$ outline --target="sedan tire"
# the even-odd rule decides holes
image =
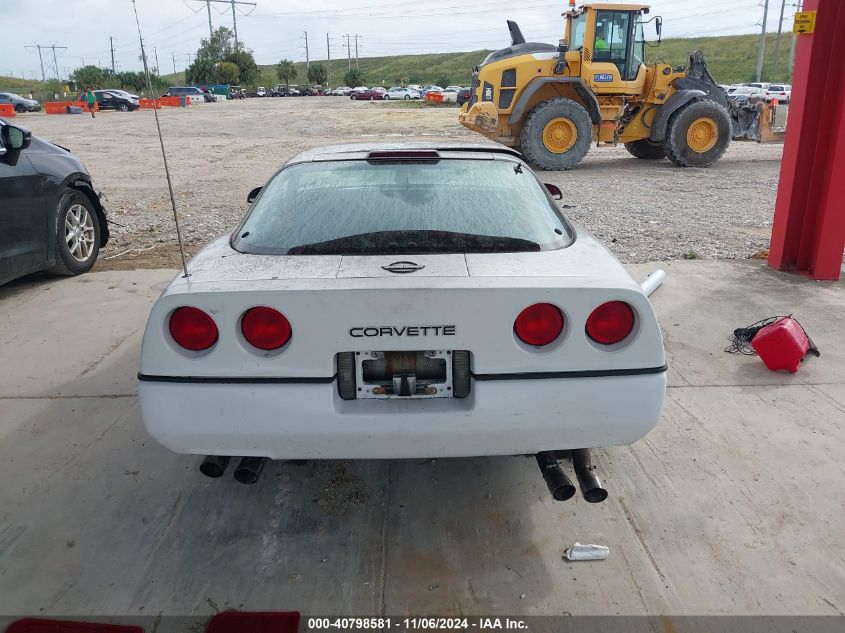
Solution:
[[[383,100],[390,100],[390,96],[386,94],[384,95],[383,96]]]
[[[59,201],[56,217],[55,254],[55,264],[48,272],[61,275],[78,275],[89,271],[96,261],[99,252],[100,236],[100,227],[98,217],[91,200],[83,193],[73,190],[67,190]]]
[[[129,111],[129,106],[126,104],[122,104],[119,106],[119,110],[123,112],[125,112]]]

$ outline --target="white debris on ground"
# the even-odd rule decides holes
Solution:
[[[734,142],[716,166],[704,169],[678,169],[665,160],[653,161],[632,158],[623,146],[591,148],[584,162],[567,172],[538,172],[539,179],[561,186],[566,215],[602,239],[622,262],[682,259],[746,258],[768,246],[782,146]],[[264,183],[288,157],[313,146],[347,142],[456,139],[463,141],[484,141],[482,137],[458,125],[456,108],[415,108],[406,104],[355,102],[338,96],[295,99],[251,99],[160,110],[160,115],[184,238],[189,254],[237,223],[247,210],[246,197],[250,189]],[[97,188],[105,193],[114,236],[97,266],[123,267],[176,265],[175,233],[159,147],[151,110],[130,113],[106,112],[95,119],[64,115],[25,114],[20,122],[36,134],[69,148],[86,164]]]
[[[576,541],[574,545],[564,550],[564,559],[572,561],[606,560],[609,554],[609,548],[605,546],[593,544],[582,544]]]

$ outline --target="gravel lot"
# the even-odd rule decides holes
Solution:
[[[562,186],[567,215],[603,239],[624,263],[685,258],[747,258],[768,246],[782,146],[733,143],[721,161],[710,169],[679,169],[667,162],[634,160],[622,146],[592,149],[583,163],[569,172],[540,172],[542,179]],[[456,108],[400,108],[403,104],[355,102],[339,97],[256,99],[159,110],[183,232],[190,253],[236,223],[246,210],[246,193],[263,182],[290,156],[315,145],[373,140],[427,140],[449,138],[471,141],[480,137],[458,125]],[[113,238],[96,267],[101,270],[176,266],[178,261],[172,217],[152,110],[130,113],[104,112],[96,117],[27,114],[14,119],[41,136],[71,149],[86,164],[110,211]]]

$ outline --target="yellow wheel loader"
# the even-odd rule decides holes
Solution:
[[[508,21],[512,46],[492,53],[474,70],[470,99],[463,107],[458,119],[465,126],[505,145],[520,148],[527,160],[546,170],[565,170],[582,161],[594,140],[599,145],[623,143],[630,153],[639,159],[667,159],[682,167],[705,167],[713,164],[723,155],[733,135],[726,95],[710,75],[700,52],[691,53],[689,67],[674,68],[664,63],[645,64],[644,25],[653,22],[659,41],[662,23],[660,16],[646,20],[649,9],[646,5],[591,3],[575,8],[570,0],[571,9],[563,14],[566,20],[565,35],[558,45],[526,42],[516,23]]]

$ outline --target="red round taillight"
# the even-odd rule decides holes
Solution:
[[[290,323],[282,313],[270,307],[260,306],[251,308],[245,312],[241,320],[241,330],[245,339],[256,348],[268,351],[278,349],[287,343],[291,336],[292,331]]]
[[[612,345],[625,339],[632,332],[634,325],[634,314],[632,309],[627,303],[620,301],[610,301],[599,306],[589,316],[586,323],[586,332],[593,341],[605,345]]]
[[[179,346],[192,351],[203,351],[213,346],[218,341],[218,329],[213,319],[203,311],[194,307],[184,306],[176,309],[171,313],[169,324],[169,330],[173,339]]]
[[[514,323],[514,332],[521,341],[531,346],[541,346],[549,344],[559,336],[563,328],[564,322],[563,314],[556,306],[546,303],[538,303],[525,308],[517,317]]]

